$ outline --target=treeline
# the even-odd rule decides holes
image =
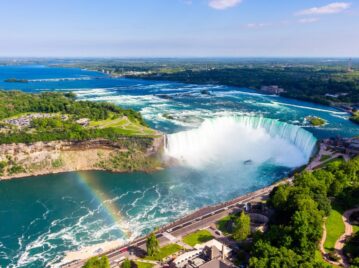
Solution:
[[[31,94],[18,91],[0,91],[0,120],[6,118],[17,115],[21,113],[31,112],[52,113],[60,113],[72,115],[75,118],[88,118],[92,120],[103,120],[108,118],[112,115],[119,116],[127,116],[132,121],[136,121],[145,126],[146,124],[140,114],[130,109],[124,109],[111,103],[83,101],[76,101],[74,93],[66,93],[48,92],[37,94]]]
[[[187,83],[208,84],[219,84],[231,86],[259,89],[263,86],[276,85],[285,89],[287,92],[280,95],[287,97],[311,101],[323,104],[329,104],[333,102],[339,102],[354,103],[359,102],[359,72],[347,73],[344,68],[329,68],[322,66],[300,66],[296,67],[292,66],[288,67],[279,66],[263,66],[247,65],[249,66],[230,67],[218,67],[211,69],[205,69],[197,67],[180,71],[166,72],[160,72],[141,76],[146,79],[175,81]],[[326,93],[334,95],[338,93],[346,93],[341,94],[336,97],[325,96]]]
[[[29,131],[25,130],[8,133],[0,133],[0,144],[19,143],[31,143],[40,141],[44,141],[44,142],[60,140],[77,141],[81,141],[100,138],[116,141],[123,137],[128,137],[132,135],[131,131],[119,128],[87,128],[80,125],[71,119],[63,120],[57,117],[52,118],[44,118],[34,119],[31,124],[31,127],[37,131]],[[149,138],[143,137],[144,141],[148,140],[143,148],[147,148],[153,139]]]
[[[269,205],[275,209],[275,214],[269,226],[268,232],[256,236],[254,240],[249,266],[258,268],[277,267],[328,267],[325,263],[315,258],[315,254],[318,247],[318,243],[322,236],[322,228],[324,217],[329,215],[333,199],[336,206],[340,206],[344,209],[359,205],[359,157],[346,163],[343,161],[336,161],[329,164],[325,168],[311,172],[304,172],[296,176],[293,185],[282,185],[273,190],[270,197]]]

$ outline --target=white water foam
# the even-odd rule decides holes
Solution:
[[[292,168],[300,166],[308,162],[316,143],[316,138],[309,132],[297,126],[292,125],[275,120],[258,117],[249,117],[243,116],[235,117],[231,116],[205,120],[199,128],[168,135],[167,137],[166,150],[167,155],[180,160],[183,164],[198,168],[208,168],[208,166],[225,165],[235,165],[246,162],[258,165],[267,162],[271,162],[274,164]]]

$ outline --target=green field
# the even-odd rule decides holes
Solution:
[[[136,261],[137,268],[152,268],[154,265],[150,263],[140,262],[141,261]]]
[[[157,254],[153,256],[147,256],[145,259],[149,260],[160,261],[165,258],[181,250],[182,248],[182,247],[176,244],[170,244],[161,248]]]
[[[342,219],[342,215],[338,210],[332,209],[329,217],[327,218],[326,223],[327,236],[324,245],[325,250],[329,252],[332,252],[334,248],[335,243],[344,232],[345,231],[345,227]]]
[[[189,234],[182,238],[183,242],[191,246],[196,246],[194,245],[204,243],[206,242],[212,239],[213,239],[213,237],[211,233],[207,230],[199,230],[199,231]]]
[[[112,118],[111,115],[109,119],[103,120],[91,121],[88,127],[92,127],[101,129],[108,128],[112,128],[123,131],[124,134],[129,135],[136,135],[140,136],[143,135],[147,136],[156,135],[155,131],[135,121],[131,121],[126,117]]]

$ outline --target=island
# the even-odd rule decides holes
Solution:
[[[11,83],[28,83],[28,80],[24,79],[10,78],[9,79],[5,79],[4,82]]]
[[[326,123],[327,122],[323,119],[319,117],[313,116],[308,116],[304,119],[307,119],[305,120],[311,124],[311,125],[316,127],[325,125]]]
[[[351,116],[350,119],[352,122],[359,124],[359,111],[354,111]]]
[[[120,172],[139,170],[148,171],[160,169],[162,164],[158,156],[162,148],[163,138],[162,134],[148,127],[139,113],[128,109],[124,109],[113,104],[100,102],[78,101],[73,93],[47,93],[33,94],[16,91],[0,91],[0,178],[5,179],[70,171],[89,170],[104,170]]]

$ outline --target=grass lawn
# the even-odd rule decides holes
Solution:
[[[353,232],[354,234],[358,232],[359,232],[359,226],[357,225],[353,225]]]
[[[326,223],[327,236],[324,245],[325,250],[332,253],[335,243],[344,232],[345,231],[345,227],[342,218],[342,214],[337,210],[333,208],[331,211],[330,216],[327,218]]]
[[[149,256],[145,257],[145,259],[150,260],[160,261],[168,256],[173,254],[181,250],[182,248],[182,247],[176,244],[170,244],[165,246],[161,248],[160,247],[159,253],[158,253],[154,256]]]
[[[136,261],[137,262],[135,262],[138,268],[152,268],[154,265],[150,263],[148,263]]]
[[[115,131],[125,135],[155,135],[156,133],[155,131],[136,122],[130,121],[127,117],[117,118],[112,119],[110,115],[110,118],[109,118],[105,120],[91,121],[89,126],[91,127],[102,128],[113,128],[117,130]]]
[[[213,237],[211,233],[207,230],[199,230],[199,231],[189,234],[182,238],[183,242],[191,246],[195,246],[196,244],[200,244],[208,241],[212,239],[213,239]]]
[[[323,258],[320,251],[318,250],[316,250],[315,253],[315,260],[318,262],[324,264],[322,265],[327,265],[324,267],[328,267],[327,266],[335,268],[339,266],[337,266],[333,265],[326,262]]]

